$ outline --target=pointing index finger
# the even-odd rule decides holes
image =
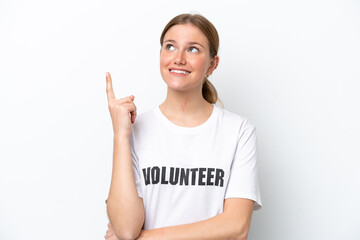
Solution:
[[[106,75],[106,89],[108,101],[113,100],[111,99],[115,99],[115,95],[113,90],[111,77],[109,72],[107,72]]]

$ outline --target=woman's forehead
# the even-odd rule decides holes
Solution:
[[[191,24],[179,24],[171,27],[166,33],[164,37],[164,42],[169,40],[174,41],[177,43],[192,43],[196,42],[204,46],[207,45],[207,41],[208,42],[206,37],[199,28]]]

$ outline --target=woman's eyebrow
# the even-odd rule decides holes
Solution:
[[[190,45],[197,44],[195,45],[200,45],[203,49],[204,47],[204,46],[197,42],[189,42]]]
[[[195,44],[201,46],[203,49],[204,47],[204,46],[197,42],[188,42],[188,45],[194,45]],[[164,43],[167,42],[177,43],[176,42],[175,40],[170,40],[172,39],[164,41]]]

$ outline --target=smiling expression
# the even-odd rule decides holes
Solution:
[[[178,90],[188,90],[194,88],[202,88],[202,84],[205,76],[211,74],[214,65],[213,61],[210,57],[208,40],[204,34],[198,28],[191,24],[180,24],[172,27],[166,32],[160,54],[160,68],[162,77],[168,86],[170,88]]]

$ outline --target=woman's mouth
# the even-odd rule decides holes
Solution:
[[[173,69],[168,70],[171,71],[169,72],[175,75],[187,75],[191,73],[191,72],[185,70]]]

